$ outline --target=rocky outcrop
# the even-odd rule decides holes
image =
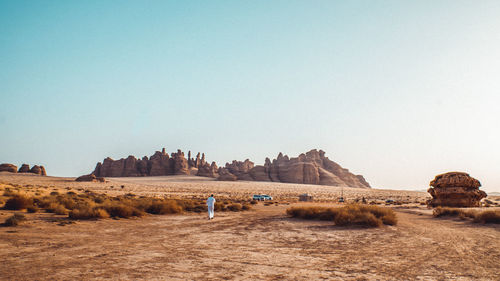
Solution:
[[[9,163],[2,163],[4,164],[0,164],[0,172],[4,171],[6,172],[17,173],[17,166]]]
[[[176,153],[167,154],[164,147],[161,152],[157,151],[150,157],[145,156],[141,159],[138,159],[133,156],[129,156],[118,160],[114,160],[108,157],[97,164],[93,172],[91,173],[97,177],[126,177],[149,176],[184,175],[190,175],[193,170],[199,173],[199,167],[203,168],[201,174],[205,173],[211,175],[211,177],[216,177],[216,165],[215,168],[215,173],[211,171],[211,166],[206,163],[204,153],[200,157],[200,153],[197,154],[196,158],[191,158],[191,151],[188,152],[188,157],[186,160],[184,152],[178,149]]]
[[[312,184],[369,188],[370,186],[363,176],[350,173],[349,170],[342,168],[341,166],[325,157],[325,151],[314,149],[304,154],[300,154],[297,158],[291,158],[281,153],[278,154],[277,158],[272,161],[266,157],[264,166],[254,166],[254,163],[248,160],[242,161],[233,161],[230,165],[228,162],[224,168],[219,169],[219,180],[226,178],[233,179],[227,174],[231,174],[239,180],[258,181],[266,181],[307,184]]]
[[[95,175],[91,174],[87,175],[83,175],[75,179],[75,181],[80,182],[105,182],[105,178],[101,177],[96,177]]]
[[[23,165],[19,168],[18,173],[26,173],[30,172],[30,168],[28,164],[21,164]]]
[[[45,168],[42,166],[35,165],[30,169],[30,173],[32,173],[44,176],[46,175]]]
[[[218,168],[215,162],[213,162],[209,165],[208,163],[204,163],[204,164],[198,167],[197,176],[202,176],[206,177],[217,178],[218,176]]]
[[[427,189],[432,198],[429,202],[430,206],[468,207],[476,207],[480,206],[480,200],[488,195],[485,192],[478,189],[481,185],[478,180],[469,176],[469,174],[461,172],[451,172],[438,175],[430,183],[431,188]]]
[[[22,164],[22,166],[18,170],[16,165],[6,163],[0,165],[0,172],[5,171],[15,173],[32,173],[44,176],[46,176],[46,172],[44,166],[40,166],[36,165],[34,166],[30,169],[28,164]]]

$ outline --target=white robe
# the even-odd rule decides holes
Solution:
[[[207,203],[208,209],[208,213],[209,219],[212,219],[214,216],[214,204],[216,200],[214,199],[216,198],[210,197],[207,200],[206,205]]]

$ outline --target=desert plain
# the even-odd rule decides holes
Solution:
[[[168,215],[148,215],[139,218],[125,219],[71,220],[66,216],[52,213],[0,210],[0,223],[14,213],[23,213],[28,220],[16,227],[0,227],[0,280],[83,280],[94,279],[131,280],[500,280],[500,226],[493,224],[478,224],[456,218],[434,218],[424,202],[431,197],[425,192],[244,181],[222,182],[203,177],[185,176],[107,178],[105,183],[75,182],[73,178],[53,177],[0,172],[0,192],[9,187],[30,194],[47,194],[51,192],[91,192],[113,196],[133,193],[139,196],[202,199],[213,193],[217,200],[233,199],[248,200],[254,194],[268,194],[274,197],[272,203],[253,204],[251,210],[240,212],[216,212],[215,220],[207,220],[206,213],[187,213]],[[365,200],[368,204],[381,205],[396,211],[398,221],[397,225],[372,228],[359,226],[339,227],[330,222],[289,218],[285,210],[293,206],[339,206],[338,199],[342,195],[349,202]],[[314,202],[298,202],[298,196],[304,192],[314,197]],[[489,201],[500,202],[500,197],[488,196]],[[386,206],[387,199],[395,201]]]

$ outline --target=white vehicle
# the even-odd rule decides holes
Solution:
[[[267,195],[263,194],[265,195],[253,195],[252,199],[255,200],[260,201],[273,200],[273,198],[271,196]]]

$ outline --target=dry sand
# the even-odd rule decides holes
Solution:
[[[285,209],[295,204],[266,206],[259,204],[252,211],[237,213],[217,213],[215,220],[207,221],[205,214],[190,214],[146,217],[137,219],[82,221],[69,224],[66,218],[47,213],[26,214],[29,222],[14,228],[0,227],[0,280],[11,280],[140,279],[147,280],[330,280],[500,280],[500,226],[479,225],[466,221],[432,218],[430,210],[417,204],[395,207],[399,221],[398,225],[373,229],[352,227],[344,228],[333,226],[331,222],[307,221],[288,218],[285,214]],[[77,183],[61,178],[1,174],[0,182],[28,185],[32,188],[45,185],[49,190],[69,188],[73,190],[90,189],[111,194],[129,192],[154,195],[165,193],[170,196],[203,196],[212,189],[215,194],[222,193],[226,196],[244,196],[254,193],[266,193],[285,199],[289,196],[307,192],[327,201],[336,198],[339,188],[266,183],[231,182],[225,183],[183,177],[175,179],[154,178],[112,179],[107,184]],[[348,198],[354,194],[376,199],[389,197],[406,199],[410,195],[410,201],[423,199],[427,195],[415,192],[356,189],[345,188],[343,194]],[[11,215],[11,211],[0,210],[0,221]],[[120,185],[125,185],[122,192]]]

